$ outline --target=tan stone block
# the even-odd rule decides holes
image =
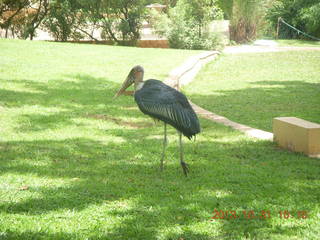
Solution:
[[[320,157],[320,124],[318,124],[301,119],[294,117],[279,117],[273,119],[273,125],[274,141],[277,142],[279,146],[296,152],[302,152],[312,157]]]

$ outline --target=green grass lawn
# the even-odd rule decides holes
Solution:
[[[156,239],[210,240],[215,239],[318,239],[320,232],[319,220],[320,208],[320,161],[281,150],[269,142],[254,140],[232,129],[201,119],[202,132],[195,143],[185,140],[185,157],[191,168],[190,176],[185,178],[178,162],[177,135],[175,129],[169,128],[170,137],[165,170],[161,175],[159,168],[163,129],[161,124],[155,125],[152,120],[140,113],[131,97],[119,97],[116,102],[111,100],[131,66],[139,63],[145,67],[147,77],[163,79],[171,69],[185,58],[198,52],[174,50],[144,49],[104,46],[0,40],[0,239]],[[236,211],[237,219],[219,219],[211,219],[215,210]],[[279,217],[279,211],[289,211],[293,217],[287,219]],[[298,218],[298,211],[307,211],[307,218]],[[270,211],[270,218],[263,219],[262,211]],[[255,211],[256,219],[247,217],[250,210]]]
[[[237,122],[268,131],[272,131],[272,118],[277,117],[293,116],[320,123],[320,51],[289,51],[287,52],[265,53],[235,54],[223,55],[217,60],[211,63],[205,67],[191,84],[186,86],[185,90],[194,102],[203,107],[213,112],[226,117]]]
[[[301,40],[295,40],[289,39],[291,40],[276,40],[276,41],[279,45],[280,46],[289,46],[306,47],[320,47],[320,41]]]

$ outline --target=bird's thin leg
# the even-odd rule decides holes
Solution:
[[[182,145],[182,135],[180,131],[179,134],[179,139],[180,155],[180,163],[182,167],[183,171],[186,177],[188,175],[189,169],[188,164],[184,162],[183,146]]]
[[[164,123],[164,137],[163,146],[163,150],[161,159],[160,168],[162,172],[163,169],[163,163],[165,156],[165,152],[167,144],[167,138],[166,127],[166,123]]]

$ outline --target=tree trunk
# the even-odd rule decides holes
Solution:
[[[34,30],[35,32],[34,28],[30,33],[30,40],[33,40],[34,36]]]
[[[5,22],[0,25],[0,27],[5,28],[6,30],[5,34],[5,38],[9,37],[8,36],[8,31],[11,25],[13,18],[19,14],[22,9],[23,9],[25,5],[23,5],[21,4],[14,14],[12,14],[8,19],[7,18]]]
[[[111,25],[103,16],[103,20],[105,23],[103,27],[105,28],[109,37],[110,38],[117,43],[120,44],[120,41],[117,39],[110,26]]]
[[[256,37],[256,30],[259,18],[259,6],[258,1],[244,0],[234,0],[233,2],[232,15],[230,23],[230,39],[238,43],[245,43],[254,40]]]
[[[36,30],[39,26],[47,14],[48,13],[49,1],[47,0],[40,0],[39,6],[37,10],[37,12],[29,25],[29,27],[26,33],[25,34],[25,39],[27,39],[30,35],[30,40],[33,40],[35,33]],[[41,11],[43,7],[43,12],[41,15]]]
[[[93,36],[93,30],[91,34],[84,30],[76,26],[74,27],[77,29],[88,36],[93,40],[97,42],[99,42],[99,40],[94,37]]]

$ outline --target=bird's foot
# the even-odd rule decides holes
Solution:
[[[180,163],[182,167],[183,171],[186,177],[187,175],[188,177],[189,169],[189,165],[183,161],[180,162]]]

